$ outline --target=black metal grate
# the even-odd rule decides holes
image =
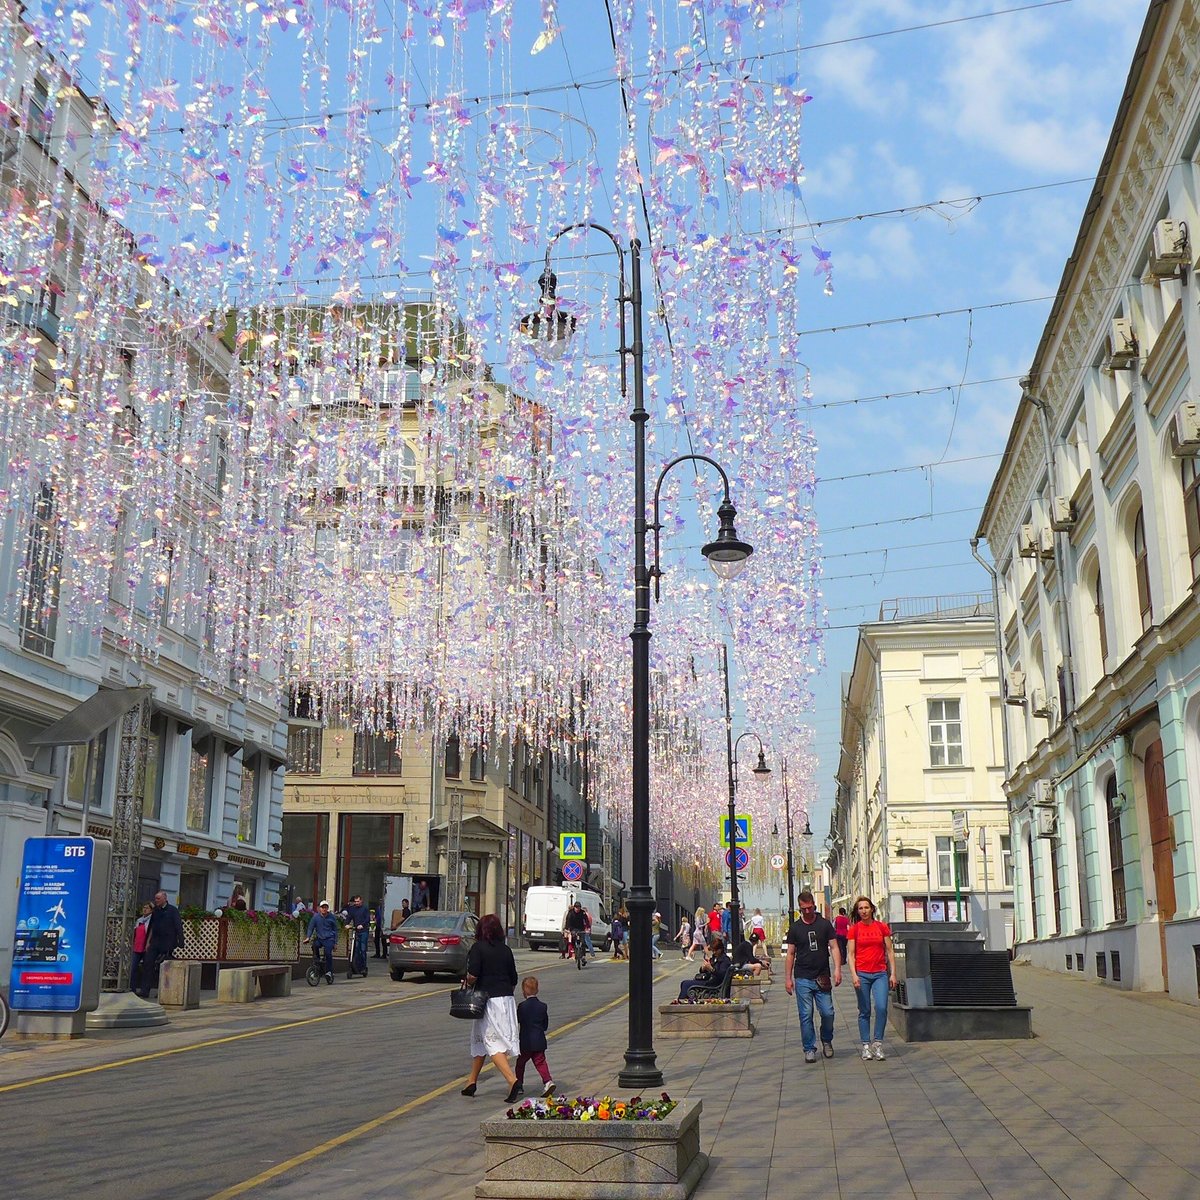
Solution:
[[[933,1004],[961,1006],[1016,1006],[1016,997],[1012,981],[1010,960],[1006,951],[963,952],[941,951],[930,946],[930,969]]]

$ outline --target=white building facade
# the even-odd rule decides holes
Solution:
[[[888,602],[877,621],[860,627],[853,669],[844,679],[837,791],[827,862],[832,912],[850,907],[857,895],[871,896],[889,922],[961,920],[986,933],[993,949],[1009,944],[1012,924],[1012,875],[1007,808],[1002,786],[1003,768],[1000,703],[991,601],[987,596],[951,596]]]
[[[1200,316],[1195,275],[1200,214],[1200,2],[1152,3],[1103,163],[1019,403],[1004,457],[978,526],[994,557],[1007,724],[1007,776],[1017,877],[1017,954],[1038,965],[1197,1003],[1200,936],[1195,839],[1200,806],[1200,441],[1192,363],[1200,363]]]

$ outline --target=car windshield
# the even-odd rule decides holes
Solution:
[[[454,929],[457,925],[459,920],[459,914],[434,911],[425,911],[411,915],[403,924],[404,931],[417,930],[434,931]]]

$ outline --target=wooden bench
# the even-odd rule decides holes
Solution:
[[[685,994],[688,999],[700,1000],[711,999],[729,999],[733,971],[731,967],[726,973],[719,985],[711,986],[697,980],[692,986],[688,988]]]
[[[247,1003],[259,998],[274,998],[291,996],[292,965],[283,963],[254,965],[243,967],[224,967],[219,970],[217,982],[217,1001],[223,1003]]]

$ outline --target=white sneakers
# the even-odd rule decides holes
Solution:
[[[872,1057],[872,1051],[869,1043],[863,1043],[861,1051],[861,1057],[863,1061],[871,1061]]]
[[[872,1055],[875,1060],[882,1061],[886,1058],[882,1041],[877,1040],[873,1042],[871,1047]]]
[[[545,1083],[542,1093],[543,1098],[548,1098],[554,1095],[555,1087],[554,1081],[551,1079]]]

